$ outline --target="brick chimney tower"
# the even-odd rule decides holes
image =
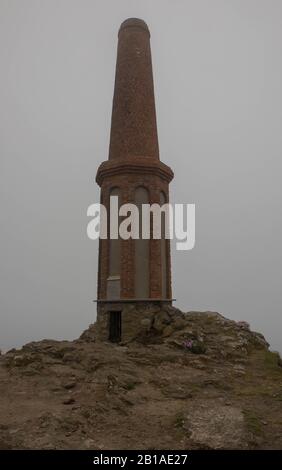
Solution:
[[[159,153],[150,44],[150,34],[147,24],[141,19],[131,18],[122,23],[119,30],[115,83],[113,102],[109,154],[109,158],[100,165],[97,172],[96,180],[101,189],[101,203],[107,207],[109,213],[110,196],[117,196],[119,204],[134,203],[139,207],[143,204],[157,203],[161,205],[169,201],[169,183],[173,177],[173,171],[159,159]],[[108,238],[99,242],[99,251],[97,318],[97,330],[102,339],[116,341],[125,340],[138,332],[143,311],[157,304],[171,303],[171,281],[170,248],[169,240],[140,239],[136,240],[131,238],[126,240]]]

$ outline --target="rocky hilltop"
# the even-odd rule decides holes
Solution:
[[[221,449],[282,448],[282,365],[279,355],[270,351],[267,343],[261,334],[250,331],[248,323],[231,321],[214,312],[182,312],[171,307],[161,308],[155,307],[150,312],[150,321],[144,321],[142,331],[129,342],[118,344],[98,341],[94,324],[75,341],[61,341],[47,340],[29,343],[19,350],[12,350],[0,357],[0,448],[5,449]]]

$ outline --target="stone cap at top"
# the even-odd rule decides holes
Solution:
[[[137,18],[128,18],[122,23],[119,29],[119,33],[118,33],[119,35],[121,31],[124,30],[128,28],[137,28],[141,29],[145,31],[150,35],[150,32],[148,26],[144,20]]]

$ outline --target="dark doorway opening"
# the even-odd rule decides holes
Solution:
[[[108,313],[110,313],[109,320],[109,340],[112,342],[120,342],[121,340],[121,311],[112,311]]]

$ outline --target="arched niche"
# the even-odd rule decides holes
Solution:
[[[119,236],[115,239],[111,238],[110,233],[110,225],[111,221],[110,208],[110,197],[114,196],[118,197],[118,208],[120,205],[121,197],[121,193],[120,188],[116,187],[110,189],[109,195],[108,216],[108,220],[109,258],[108,268],[107,289],[107,299],[120,299],[120,292],[121,260],[121,242]]]
[[[135,246],[135,262],[134,269],[135,291],[135,297],[141,299],[145,299],[149,298],[150,268],[150,259],[149,261],[150,254],[149,243],[149,239],[142,239],[142,204],[149,204],[149,194],[148,190],[144,187],[141,186],[136,188],[134,198],[135,203],[139,210],[139,239],[134,240]]]
[[[162,298],[167,298],[167,241],[165,238],[165,215],[166,214],[162,213],[161,220],[161,272],[161,278],[162,288],[161,290],[162,294]],[[160,193],[160,204],[161,206],[167,203],[167,199],[166,195],[162,190]]]

